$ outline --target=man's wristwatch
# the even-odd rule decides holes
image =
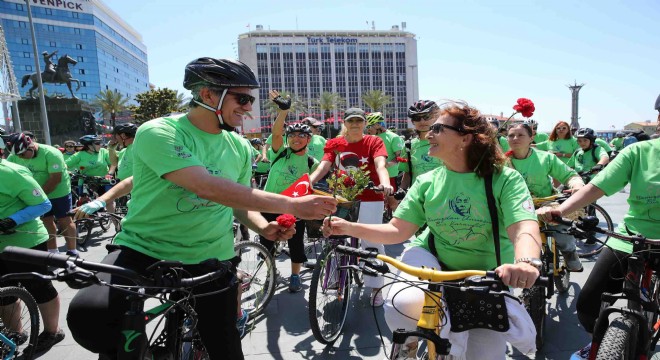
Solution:
[[[539,270],[540,270],[543,264],[543,262],[538,258],[534,258],[527,257],[523,258],[520,258],[515,260],[515,264],[522,262],[528,263],[529,264],[535,267]]]

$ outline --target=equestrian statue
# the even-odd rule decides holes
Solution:
[[[51,53],[44,51],[42,54],[45,64],[45,69],[41,74],[37,73],[34,73],[23,76],[22,80],[21,87],[25,87],[30,79],[32,82],[32,87],[28,90],[28,95],[30,98],[34,98],[33,90],[37,89],[38,85],[36,76],[41,75],[42,83],[50,83],[59,84],[66,83],[73,99],[77,99],[73,92],[71,85],[72,82],[77,82],[76,92],[80,87],[80,81],[72,77],[68,65],[76,65],[77,61],[66,54],[57,60],[57,65],[55,65],[51,59],[57,52],[57,49]]]

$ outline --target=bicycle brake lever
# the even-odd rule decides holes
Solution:
[[[389,272],[390,271],[388,266],[382,261],[377,259],[366,259],[362,258],[360,259],[361,263],[361,267],[364,272],[366,270],[364,269],[372,270],[378,274],[385,274]]]

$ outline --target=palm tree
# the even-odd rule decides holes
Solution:
[[[177,110],[180,112],[185,112],[188,110],[191,97],[185,94],[178,91],[176,91]]]
[[[365,105],[370,108],[372,112],[379,111],[383,111],[386,106],[392,103],[392,97],[381,90],[371,90],[362,94],[362,100]]]
[[[109,115],[111,120],[111,125],[114,129],[115,125],[116,115],[117,113],[126,109],[128,101],[130,101],[130,98],[125,96],[119,92],[108,89],[102,91],[98,94],[92,102],[92,106],[96,107],[101,109],[101,112],[104,118]]]
[[[316,101],[320,109],[323,114],[324,118],[323,120],[326,120],[331,117],[331,112],[337,109],[341,106],[342,108],[346,104],[346,100],[341,95],[337,93],[327,92],[322,92],[319,97]],[[330,126],[325,126],[328,131],[328,139],[330,136]]]
[[[288,95],[291,99],[291,106],[289,110],[289,113],[297,114],[298,113],[307,111],[307,106],[306,101],[302,100],[296,95],[294,95],[287,91],[280,91],[279,93],[282,97],[286,98]],[[262,109],[264,113],[274,117],[277,113],[279,109],[277,105],[268,98],[263,101],[262,105]]]

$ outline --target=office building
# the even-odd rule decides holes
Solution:
[[[41,69],[35,69],[33,48],[26,3],[21,0],[0,0],[0,18],[19,87],[20,88],[22,76],[44,70],[43,51],[50,53],[58,49],[57,55],[51,59],[56,65],[58,56],[68,55],[77,61],[76,66],[70,66],[72,77],[80,81],[80,89],[74,93],[82,100],[92,101],[101,90],[110,89],[121,93],[132,99],[136,94],[149,90],[147,51],[140,34],[123,20],[100,0],[30,0]],[[57,95],[70,96],[66,84],[45,84],[46,91],[49,96]],[[31,84],[19,89],[24,97]]]
[[[264,30],[262,26],[257,26],[256,30],[239,35],[238,45],[239,59],[256,71],[261,86],[253,113],[255,120],[247,120],[244,126],[246,132],[271,132],[268,128],[273,119],[263,112],[262,106],[270,90],[284,90],[294,94],[305,103],[309,109],[307,113],[323,119],[317,100],[322,92],[339,93],[347,102],[346,106],[341,106],[335,114],[340,118],[345,107],[360,107],[370,110],[362,101],[362,94],[370,90],[381,90],[392,97],[392,102],[384,110],[388,126],[395,126],[400,129],[409,127],[407,109],[418,97],[417,62],[417,43],[414,34],[400,30],[398,26],[393,26],[391,30],[333,31]],[[307,114],[297,113],[298,118]]]

